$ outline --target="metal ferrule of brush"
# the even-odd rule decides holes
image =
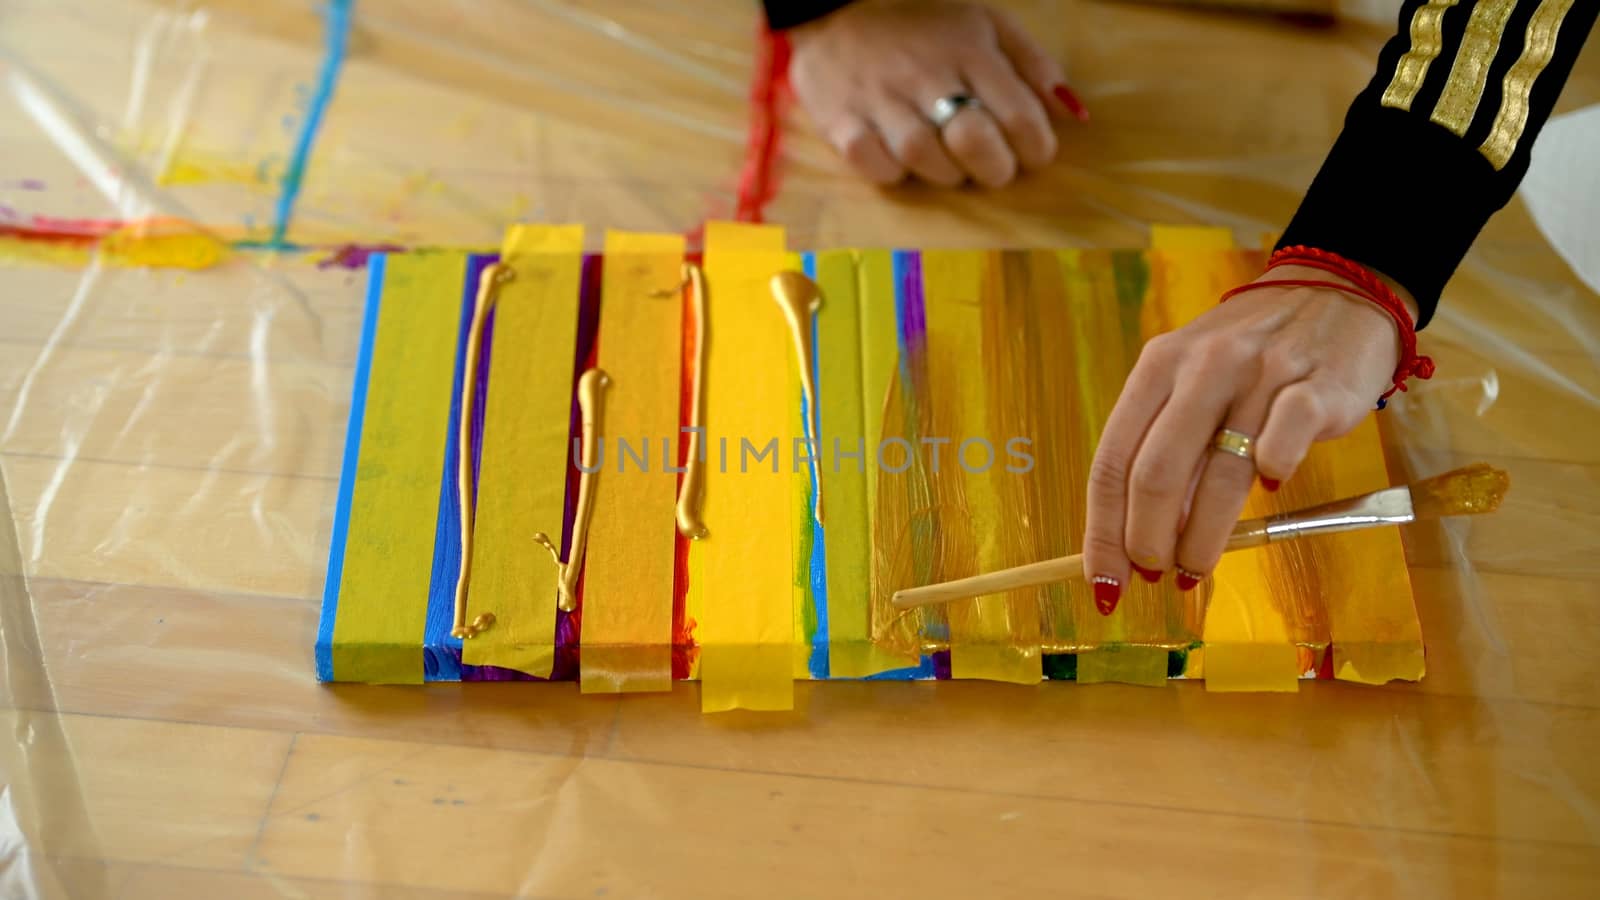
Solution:
[[[1319,506],[1277,515],[1266,519],[1265,536],[1269,542],[1291,539],[1309,535],[1351,531],[1382,524],[1405,524],[1414,521],[1415,515],[1410,489],[1403,486],[1379,491],[1358,497],[1335,501]]]

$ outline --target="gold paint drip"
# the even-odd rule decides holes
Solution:
[[[476,374],[481,353],[482,333],[488,316],[497,301],[499,287],[514,278],[514,271],[505,264],[495,262],[481,272],[467,343],[457,441],[459,460],[457,478],[461,554],[455,591],[452,635],[459,638],[471,638],[493,626],[495,619],[492,613],[481,613],[468,625],[466,605],[470,575],[474,518],[474,488],[473,479],[472,412],[476,403]]]
[[[814,355],[812,349],[812,324],[822,302],[820,288],[802,272],[784,271],[773,276],[769,282],[770,292],[784,314],[793,336],[807,413],[804,424],[805,437],[810,443],[812,457],[821,452],[817,423],[818,415]],[[814,517],[818,525],[823,525],[823,497],[820,483],[816,491]]]
[[[704,540],[709,533],[702,517],[704,498],[705,465],[703,396],[705,369],[709,343],[707,309],[707,292],[703,268],[693,263],[684,263],[684,282],[689,288],[695,351],[692,359],[689,422],[689,449],[684,465],[687,470],[680,485],[675,518],[678,532],[691,540]],[[681,286],[671,292],[677,294]]]
[[[536,532],[532,539],[549,551],[558,568],[557,600],[558,608],[567,612],[575,611],[577,582],[582,570],[593,503],[593,490],[599,467],[595,459],[603,420],[603,391],[610,383],[610,377],[600,368],[586,370],[578,381],[577,392],[581,423],[580,473],[571,545],[567,560],[563,562],[557,547],[545,532]]]

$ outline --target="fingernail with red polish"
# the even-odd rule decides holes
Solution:
[[[1281,484],[1280,480],[1268,478],[1263,476],[1259,479],[1263,488],[1270,492],[1275,492],[1280,489]]]
[[[1064,84],[1057,84],[1052,89],[1052,93],[1067,109],[1071,114],[1081,122],[1088,122],[1090,117],[1087,108],[1072,90]]]
[[[1122,590],[1121,584],[1117,579],[1107,576],[1097,575],[1091,579],[1095,604],[1099,613],[1104,616],[1108,616],[1114,612],[1118,604]]]
[[[1146,581],[1150,583],[1156,583],[1160,581],[1162,577],[1162,572],[1145,568],[1137,564],[1130,564],[1135,571]]]
[[[1180,591],[1186,592],[1195,588],[1205,576],[1191,572],[1181,567],[1177,567],[1175,577],[1175,582]]]

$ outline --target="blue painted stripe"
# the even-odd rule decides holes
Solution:
[[[430,579],[428,607],[422,641],[425,681],[460,681],[462,639],[453,636],[455,587],[459,574],[462,546],[457,478],[460,456],[457,435],[462,412],[461,403],[467,345],[481,271],[497,259],[489,255],[475,255],[469,258],[462,290],[460,319],[449,416],[445,426],[445,456],[441,474],[433,565]],[[491,343],[486,333],[482,353],[485,363]],[[477,398],[477,409],[487,408],[487,393]]]
[[[370,260],[362,329],[352,388],[352,398],[342,465],[316,649],[317,678],[324,682],[333,680],[332,645],[353,494],[355,484],[370,372],[375,345],[379,311],[385,271],[385,254],[374,254]]]
[[[812,637],[811,653],[808,662],[811,676],[816,679],[827,679],[830,674],[830,630],[828,613],[827,571],[824,529],[813,517],[811,521],[812,533],[812,549],[809,565],[812,601],[815,614],[816,629]],[[809,503],[814,510],[820,488],[820,466],[823,447],[811,447]],[[820,347],[817,334],[817,321],[812,317],[812,369],[817,375],[816,389],[820,403]],[[816,279],[816,259],[814,253],[804,253],[803,258],[803,270],[809,278]],[[819,445],[825,432],[818,413],[816,435]],[[808,422],[811,415],[802,393],[802,411]]]
[[[304,177],[304,173],[315,138],[333,94],[348,44],[353,0],[329,0],[325,13],[325,53],[321,69],[283,178],[280,195],[276,205],[273,231],[267,247],[277,249],[288,249],[285,239]]]

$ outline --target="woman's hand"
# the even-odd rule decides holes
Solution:
[[[1269,489],[1292,476],[1314,441],[1336,438],[1354,430],[1389,386],[1401,352],[1397,327],[1383,309],[1327,288],[1267,287],[1240,294],[1177,331],[1154,338],[1145,347],[1106,425],[1090,472],[1085,567],[1094,584],[1097,608],[1109,615],[1129,577],[1130,561],[1146,580],[1157,581],[1165,570],[1176,569],[1177,586],[1188,591],[1215,567],[1258,474]],[[1212,448],[1213,437],[1223,427],[1254,437],[1253,462]],[[1279,266],[1261,280],[1341,280],[1320,270]],[[1407,295],[1396,288],[1397,294],[1416,312]]]
[[[1048,165],[1058,150],[1050,116],[1073,111],[1085,115],[1065,87],[1063,72],[1008,14],[977,4],[858,1],[828,16],[788,31],[792,49],[790,75],[795,94],[825,137],[865,176],[880,184],[898,183],[910,173],[936,185],[955,186],[970,178],[987,187],[1009,183],[1021,169]],[[940,130],[929,120],[936,100],[954,95],[976,96],[982,105],[961,110]]]

